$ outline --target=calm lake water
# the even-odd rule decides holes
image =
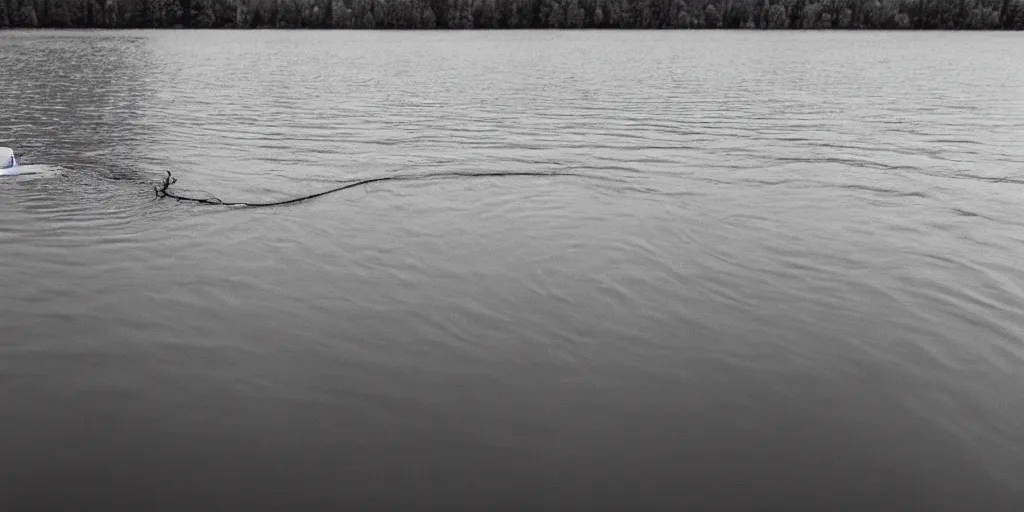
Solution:
[[[1024,45],[1016,33],[539,32],[42,32],[0,32],[0,145],[14,147],[31,175],[0,180],[0,504],[4,510],[124,510],[577,509],[1021,511],[1024,501]],[[401,174],[423,175],[423,180],[380,183],[285,207],[246,209],[178,203],[152,194],[166,170],[175,173],[178,193],[240,201],[269,201],[317,192],[349,180]],[[580,176],[430,179],[439,172],[573,172]]]

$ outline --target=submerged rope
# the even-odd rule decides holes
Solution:
[[[423,179],[465,177],[469,178],[476,177],[540,176],[548,177],[557,176],[567,176],[593,178],[598,177],[584,174],[568,172],[557,173],[531,172],[461,173],[456,172],[425,175],[399,175],[371,178],[348,183],[331,189],[308,195],[277,201],[265,202],[225,201],[215,197],[208,198],[184,196],[171,191],[170,187],[177,182],[170,171],[166,171],[167,175],[160,187],[154,186],[154,191],[157,198],[169,198],[177,200],[207,205],[236,206],[249,207],[266,207],[288,205],[309,200],[345,190],[377,182],[392,181],[405,181]]]

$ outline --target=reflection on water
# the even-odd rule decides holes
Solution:
[[[19,80],[0,81],[1,145],[16,147],[25,163],[59,170],[38,179],[1,180],[0,404],[4,407],[0,504],[3,508],[327,509],[366,505],[416,507],[1019,510],[1024,500],[1024,287],[1021,188],[1024,183],[1024,55],[1008,34],[624,33],[42,32],[0,33],[0,61]],[[178,176],[180,191],[240,201],[270,201],[327,189],[340,181],[398,174],[570,171],[608,179],[497,178],[384,182],[290,207],[251,211],[157,200],[152,189],[167,170]]]

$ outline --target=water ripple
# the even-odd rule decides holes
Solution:
[[[1014,510],[1022,502],[1024,390],[1024,220],[1020,198],[1024,105],[1022,46],[999,34],[572,32],[95,32],[1,31],[0,52],[7,80],[0,81],[1,145],[15,147],[24,163],[54,171],[1,180],[0,399],[5,406],[0,497],[52,487],[46,464],[84,485],[61,485],[62,494],[87,507],[130,488],[200,488],[182,480],[216,481],[243,497],[340,493],[335,476],[367,475],[394,488],[437,488],[447,482],[521,482],[522,503],[556,503],[541,496],[556,489],[601,507],[605,493],[647,497],[671,489],[715,503],[709,509],[785,508],[814,488],[830,499],[806,506],[827,509],[840,493],[864,510],[901,508]],[[182,192],[244,202],[301,196],[365,177],[493,172],[574,172],[601,179],[424,180],[379,184],[295,206],[254,212],[157,200],[151,186],[171,170]],[[724,480],[754,483],[729,497],[708,497]]]

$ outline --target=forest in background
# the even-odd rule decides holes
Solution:
[[[136,28],[244,28],[447,29],[582,28],[686,29],[735,28],[770,29],[879,29],[1024,30],[1024,0],[0,0],[0,28],[19,27]]]

